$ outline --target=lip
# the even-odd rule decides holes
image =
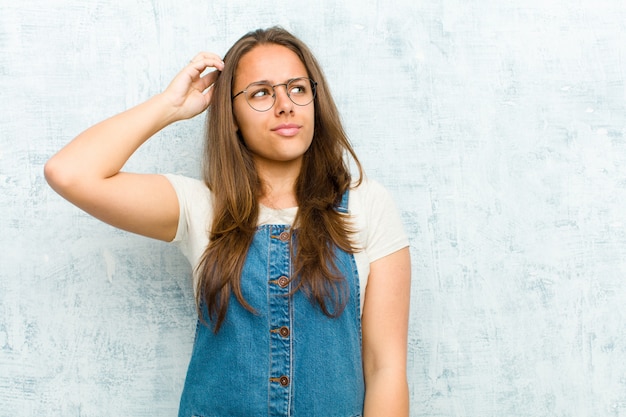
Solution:
[[[288,124],[281,124],[271,129],[271,131],[275,132],[280,135],[283,136],[289,137],[294,136],[299,132],[302,126],[295,124],[290,123]]]

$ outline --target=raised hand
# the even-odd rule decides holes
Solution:
[[[201,52],[192,59],[189,64],[184,67],[171,82],[162,94],[174,107],[176,111],[176,118],[181,119],[189,119],[204,111],[210,105],[212,94],[212,89],[210,88],[217,79],[221,71],[224,67],[224,64],[220,57],[212,53],[205,52]]]
[[[171,240],[176,233],[179,213],[177,197],[169,181],[160,175],[124,173],[120,171],[130,156],[147,140],[163,128],[176,121],[190,118],[204,111],[210,105],[212,93],[211,87],[224,67],[223,61],[216,54],[200,53],[188,65],[184,67],[163,92],[136,106],[101,122],[84,131],[49,160],[45,168],[45,176],[52,188],[69,201],[96,217],[116,227],[158,239]]]

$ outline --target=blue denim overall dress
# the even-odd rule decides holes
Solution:
[[[329,318],[300,291],[288,297],[292,289],[290,244],[297,232],[291,233],[288,225],[263,225],[258,227],[249,250],[243,270],[241,283],[243,296],[257,312],[252,313],[243,308],[232,294],[226,317],[219,332],[214,334],[211,327],[198,322],[193,350],[180,403],[179,417],[290,416],[351,417],[363,415],[364,385],[362,366],[359,279],[353,255],[336,249],[336,265],[344,275],[350,290],[350,297],[343,313],[337,318]],[[337,209],[347,213],[348,192]]]

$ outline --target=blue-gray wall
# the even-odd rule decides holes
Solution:
[[[253,28],[281,24],[308,42],[323,64],[350,135],[370,177],[378,179],[393,192],[410,235],[413,279],[409,358],[412,416],[626,416],[626,7],[622,0],[451,0],[252,2],[173,1],[0,0],[0,416],[174,416],[192,343],[194,312],[187,261],[171,246],[115,230],[92,219],[55,195],[46,185],[41,172],[47,158],[87,126],[158,93],[199,49],[223,53],[240,35]],[[169,127],[144,147],[128,164],[128,169],[146,172],[175,172],[197,177],[202,117]]]

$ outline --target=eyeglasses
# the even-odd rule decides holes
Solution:
[[[261,112],[269,111],[273,106],[276,100],[276,93],[275,88],[283,85],[286,89],[286,94],[293,103],[299,106],[304,106],[309,104],[314,100],[316,93],[316,87],[317,83],[311,79],[304,77],[292,79],[286,83],[272,85],[266,82],[256,82],[252,83],[232,97],[233,101],[239,95],[244,94],[246,100],[252,109]]]

